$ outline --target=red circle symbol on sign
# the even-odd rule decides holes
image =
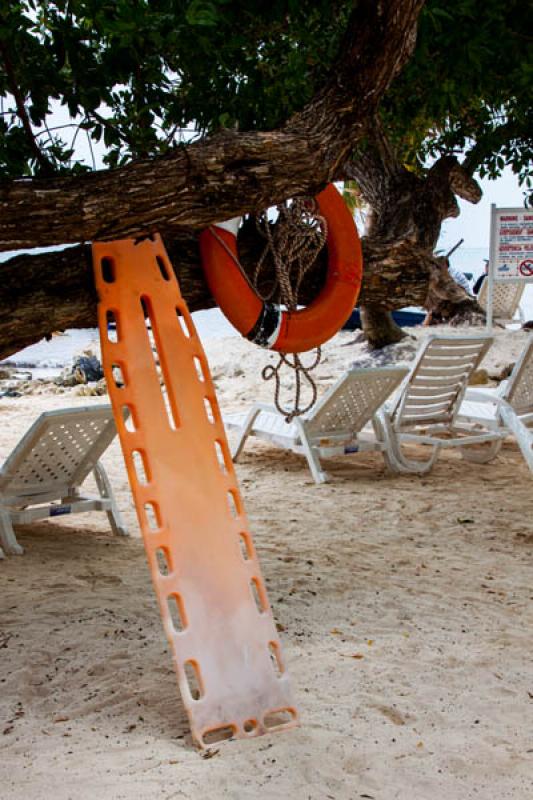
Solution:
[[[519,266],[519,271],[522,276],[527,277],[533,277],[533,259],[525,259]]]

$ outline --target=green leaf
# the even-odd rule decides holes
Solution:
[[[211,27],[217,24],[219,16],[215,5],[207,0],[193,0],[187,8],[185,16],[188,23],[192,26],[204,26]]]

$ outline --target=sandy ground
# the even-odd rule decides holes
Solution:
[[[202,755],[192,747],[150,581],[119,449],[115,441],[104,459],[132,535],[128,541],[111,537],[104,514],[88,514],[19,528],[18,534],[27,554],[0,562],[0,797],[4,800],[149,800],[177,798],[293,798],[297,800],[460,800],[524,799],[533,796],[533,551],[531,476],[511,441],[491,465],[469,466],[458,453],[444,452],[429,477],[394,476],[387,473],[378,453],[339,457],[326,463],[332,483],[316,487],[302,458],[251,441],[237,470],[301,716],[301,728],[287,733],[223,744]],[[271,399],[271,386],[262,384],[258,370],[272,357],[238,339],[208,342],[208,352],[223,411],[243,408],[255,398]],[[44,409],[107,401],[67,392],[1,399],[0,452],[6,455],[35,416]],[[327,346],[318,377],[322,389],[355,360],[369,358],[352,334],[343,333]],[[516,358],[527,334],[501,334],[485,366],[494,374]],[[413,354],[415,342],[401,346],[405,358]]]

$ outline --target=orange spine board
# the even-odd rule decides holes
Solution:
[[[99,301],[98,312],[104,370],[152,577],[166,634],[171,646],[180,689],[196,743],[203,748],[220,734],[244,738],[294,726],[298,722],[273,618],[247,522],[206,357],[160,237],[140,241],[126,240],[93,244],[93,260]],[[115,331],[108,328],[110,320],[116,323]]]

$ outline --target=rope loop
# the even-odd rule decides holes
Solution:
[[[258,286],[261,273],[270,258],[274,268],[275,279],[270,289],[260,295],[265,302],[271,300],[276,296],[289,312],[296,311],[302,281],[326,243],[327,235],[327,221],[319,212],[315,197],[299,197],[276,206],[278,217],[275,225],[270,221],[266,211],[256,216],[256,228],[265,241],[265,247],[257,263],[252,280],[255,290],[259,294]],[[317,387],[310,374],[321,361],[321,347],[316,347],[314,360],[308,366],[303,363],[298,353],[289,354],[280,352],[278,364],[266,366],[262,371],[262,379],[275,381],[275,407],[288,424],[296,417],[307,413],[317,401]],[[290,410],[283,407],[281,400],[281,371],[284,366],[294,372],[294,399]],[[303,389],[305,382],[311,393],[309,403],[301,406]]]
[[[253,276],[253,285],[258,293],[259,277],[269,257],[273,263],[275,279],[270,290],[260,295],[264,301],[269,301],[277,294],[289,311],[296,310],[300,288],[304,277],[314,263],[319,253],[326,243],[327,235],[327,223],[324,217],[319,214],[317,202],[314,197],[301,197],[276,206],[278,217],[276,224],[271,224],[266,211],[256,216],[256,226],[259,233],[266,241],[265,247],[257,263]]]
[[[321,347],[316,348],[314,361],[309,365],[304,365],[298,353],[290,354],[280,353],[277,365],[267,365],[262,371],[262,377],[264,381],[275,380],[275,395],[274,399],[275,407],[285,419],[288,424],[296,417],[306,413],[315,405],[317,398],[317,387],[309,373],[317,367],[321,359]],[[285,366],[294,371],[295,385],[294,400],[290,411],[283,407],[281,399],[281,383],[280,370]],[[308,383],[311,390],[311,397],[307,405],[301,408],[302,386],[304,379]]]

